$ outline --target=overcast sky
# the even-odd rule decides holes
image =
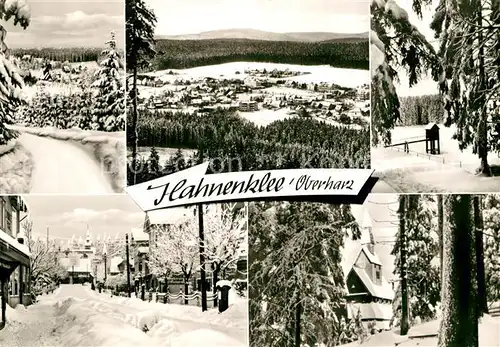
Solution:
[[[246,28],[274,32],[316,32],[357,33],[369,31],[369,0],[210,0],[185,0],[181,1],[165,0],[146,0],[147,4],[153,9],[158,19],[156,35],[171,35],[194,34],[206,31],[225,29],[239,29]]]
[[[113,237],[118,233],[123,236],[133,228],[141,228],[144,220],[145,215],[129,196],[123,195],[77,196],[39,196],[31,195],[25,197],[33,224],[33,235],[45,237],[47,226],[49,230],[49,238],[67,241],[74,234],[76,238],[80,236],[85,237],[88,224],[94,238],[99,234],[102,239],[104,233]]]
[[[27,0],[31,8],[31,22],[29,27],[25,30],[13,24],[11,19],[9,22],[1,21],[8,33],[6,39],[7,45],[12,48],[63,47],[104,47],[105,43],[109,38],[112,30],[116,32],[117,43],[119,47],[124,47],[124,0],[110,0],[106,1],[90,0],[85,1],[65,0],[58,1],[36,0]]]
[[[430,26],[435,9],[437,7],[439,0],[434,0],[431,6],[423,9],[423,18],[421,19],[412,11],[412,0],[395,0],[399,5],[408,12],[410,22],[419,30],[434,47],[436,49],[438,48],[437,39],[434,39],[434,33]],[[398,95],[401,96],[437,94],[439,91],[437,83],[429,76],[425,77],[418,83],[411,88],[409,88],[409,80],[406,71],[402,70],[398,70],[400,81],[398,91]]]

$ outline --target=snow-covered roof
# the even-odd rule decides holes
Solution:
[[[15,239],[6,233],[2,231],[0,231],[0,240],[4,241],[6,243],[11,247],[29,257],[31,255],[27,246],[20,243]]]
[[[382,266],[382,264],[380,260],[376,254],[374,254],[369,250],[367,245],[362,246],[362,250],[366,255],[369,261],[373,264],[379,265]]]
[[[118,267],[124,260],[122,257],[116,256],[110,259],[110,268],[109,272],[112,273],[119,273],[120,271]]]
[[[150,211],[148,213],[149,220],[152,225],[157,224],[169,224],[169,225],[182,223],[187,218],[193,215],[193,208],[178,207],[176,208],[162,209],[158,210]]]
[[[381,285],[377,285],[371,280],[366,272],[362,269],[354,267],[352,269],[358,276],[372,296],[379,298],[390,300],[394,300],[394,293],[392,287],[386,279],[381,275]]]
[[[149,252],[149,247],[139,247],[138,250],[138,254],[144,254]]]
[[[392,308],[391,304],[375,303],[348,303],[348,311],[349,317],[355,317],[359,311],[363,320],[376,320],[380,319],[387,320],[391,320],[393,315]]]
[[[149,236],[148,234],[144,232],[142,228],[132,228],[131,231],[132,237],[134,241],[149,241]]]

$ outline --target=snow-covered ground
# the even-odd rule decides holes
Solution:
[[[327,65],[319,65],[315,66],[273,63],[249,62],[232,62],[223,64],[203,66],[188,69],[178,70],[174,69],[168,70],[161,70],[150,73],[149,75],[157,76],[170,81],[180,78],[192,77],[195,78],[207,77],[218,78],[222,77],[227,78],[237,78],[242,79],[246,77],[245,70],[260,70],[265,69],[270,72],[275,69],[282,70],[288,69],[291,71],[308,72],[308,74],[286,78],[288,79],[303,83],[318,83],[322,82],[333,83],[346,87],[356,87],[370,82],[370,73],[368,70],[348,69],[332,67]],[[176,74],[169,74],[170,70]]]
[[[400,336],[398,329],[369,336],[363,343],[355,342],[340,346],[343,347],[373,346],[380,347],[388,347],[395,346],[408,347],[412,346],[431,347],[437,346],[438,342],[438,336],[440,320],[436,320],[418,325],[410,329],[407,336]],[[489,347],[500,346],[500,317],[494,317],[486,315],[479,321],[479,346],[484,347]]]
[[[479,165],[479,159],[470,148],[460,152],[457,141],[451,138],[455,130],[453,127],[447,128],[440,124],[440,137],[441,155],[426,155],[425,150],[425,142],[409,144],[410,153],[403,153],[402,146],[398,146],[399,150],[392,148],[372,147],[371,158],[371,166],[376,170],[376,174],[381,178],[381,182],[376,184],[372,192],[376,193],[397,192],[490,192],[500,190],[500,177],[484,177],[475,175],[475,170]],[[408,127],[396,127],[392,132],[392,143],[399,143],[405,140],[411,141],[420,138],[425,138],[425,126],[412,126]],[[488,158],[490,165],[495,166],[500,165],[500,157],[495,153],[491,153]]]
[[[240,347],[247,346],[247,301],[242,299],[236,300],[227,311],[221,314],[214,310],[203,313],[199,307],[143,302],[135,298],[112,297],[92,291],[88,286],[76,285],[63,285],[52,294],[40,297],[39,302],[25,309],[19,306],[15,310],[8,308],[7,315],[7,326],[0,333],[0,346],[13,346],[116,346],[151,347],[155,346],[178,347],[202,346],[209,347]]]
[[[32,180],[31,193],[76,193],[97,194],[114,193],[112,187],[99,163],[81,148],[70,142],[23,133],[18,137],[18,142],[32,154],[34,165],[34,170],[32,174]]]

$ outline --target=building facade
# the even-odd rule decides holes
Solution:
[[[23,199],[19,196],[0,196],[0,289],[2,318],[1,322],[6,322],[6,304],[14,307],[18,304],[27,305],[31,303],[30,294],[30,253],[22,223],[29,218],[28,209]]]
[[[89,229],[87,228],[86,236],[84,241],[81,237],[77,240],[73,237],[71,241],[68,242],[66,249],[62,252],[60,260],[61,265],[67,270],[68,277],[63,281],[67,283],[83,283],[87,282],[89,283],[93,282],[94,276],[95,262],[94,260],[96,251],[92,241],[91,235]]]

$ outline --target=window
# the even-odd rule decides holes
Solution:
[[[381,280],[381,277],[379,269],[377,269],[376,272],[376,280],[379,281]]]
[[[5,223],[4,227],[6,232],[11,236],[15,236],[13,235],[12,224],[12,215],[10,212],[6,211],[5,212]]]

